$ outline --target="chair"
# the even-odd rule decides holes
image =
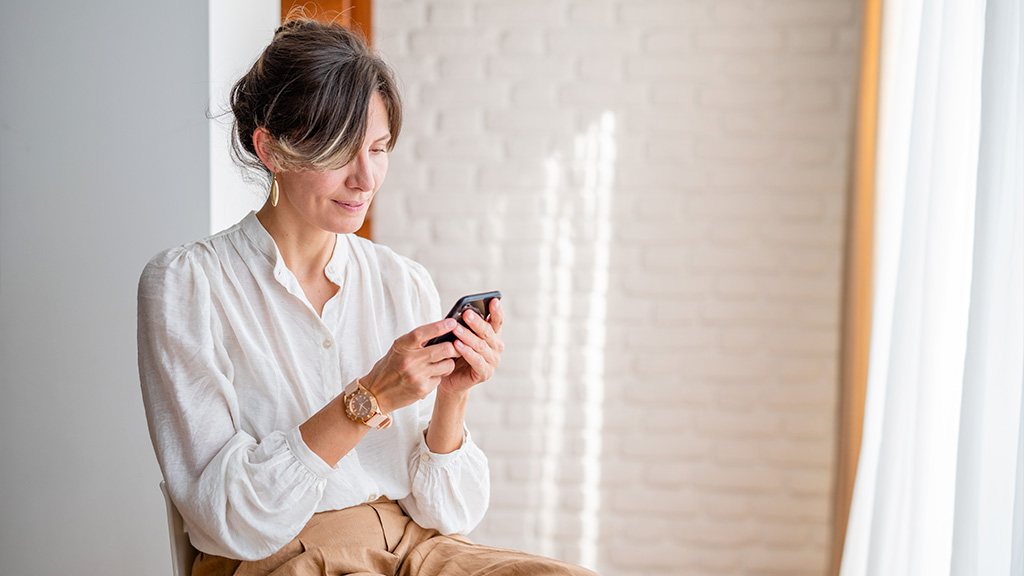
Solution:
[[[161,480],[160,488],[163,495],[166,507],[171,550],[172,570],[173,576],[191,576],[193,561],[199,552],[191,544],[182,518],[171,499],[167,490],[165,482]]]

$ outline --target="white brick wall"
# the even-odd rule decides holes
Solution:
[[[825,574],[829,544],[843,211],[856,55],[857,2],[850,0],[376,0],[375,39],[401,77],[408,118],[375,212],[376,239],[426,264],[436,280],[446,307],[463,293],[501,288],[508,313],[504,362],[499,374],[475,393],[469,418],[475,436],[492,459],[493,507],[474,539],[590,564],[606,574]]]

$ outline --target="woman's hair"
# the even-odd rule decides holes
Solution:
[[[322,170],[338,168],[346,164],[355,156],[365,137],[369,104],[374,92],[380,93],[386,109],[391,138],[386,147],[390,152],[399,134],[402,118],[402,107],[393,72],[381,58],[371,51],[358,33],[334,23],[322,23],[302,16],[287,21],[277,29],[273,39],[247,73],[234,84],[230,93],[230,104],[234,119],[232,134],[232,154],[236,161],[269,177],[270,173],[256,154],[252,136],[256,127],[263,127],[271,136],[269,155],[279,170]]]

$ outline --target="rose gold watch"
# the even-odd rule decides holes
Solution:
[[[390,416],[381,412],[375,396],[361,384],[360,378],[345,387],[343,400],[346,414],[350,419],[376,429],[384,429],[391,425],[392,420]]]

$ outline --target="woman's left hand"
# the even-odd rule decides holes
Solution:
[[[457,359],[454,371],[442,379],[437,393],[464,393],[476,385],[489,379],[499,366],[504,345],[500,335],[503,319],[503,312],[500,305],[500,299],[495,298],[490,301],[489,322],[472,310],[463,311],[463,319],[472,330],[466,328],[460,324],[454,330],[456,338],[454,344],[461,357]]]

